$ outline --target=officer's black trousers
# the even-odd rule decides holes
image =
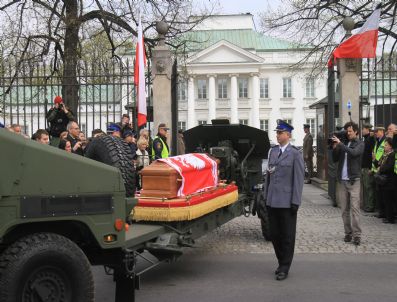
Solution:
[[[268,208],[268,212],[270,224],[270,229],[271,237],[274,248],[279,265],[280,272],[288,272],[291,265],[294,253],[295,239],[296,231],[297,213],[292,211],[290,208]]]

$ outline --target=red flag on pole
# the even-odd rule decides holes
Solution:
[[[358,33],[354,34],[341,44],[333,51],[332,56],[328,63],[329,68],[333,65],[335,59],[340,58],[372,58],[376,57],[376,51],[378,36],[378,32],[380,16],[381,9],[379,8],[373,12],[365,22]]]
[[[136,54],[134,70],[134,82],[137,88],[137,105],[138,111],[137,109],[138,116],[137,120],[138,128],[146,124],[147,120],[146,94],[145,89],[145,74],[146,58],[144,46],[144,40],[143,36],[141,20],[141,16],[139,14],[138,33],[138,38],[136,46]]]

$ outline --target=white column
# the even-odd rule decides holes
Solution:
[[[231,123],[238,123],[238,106],[237,95],[238,97],[237,75],[233,75],[235,74],[231,75],[231,91],[230,95]]]
[[[258,128],[260,127],[259,114],[259,78],[257,74],[252,74],[251,77],[252,88],[251,109],[251,126],[254,127]]]
[[[208,111],[208,124],[210,124],[212,119],[215,119],[216,117],[216,112],[215,93],[215,76],[213,75],[209,75],[209,92]]]
[[[196,126],[195,106],[195,96],[194,79],[193,77],[189,77],[188,84],[188,112],[187,125],[187,129],[189,129]]]

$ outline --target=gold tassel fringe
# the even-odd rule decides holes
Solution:
[[[134,213],[132,218],[136,221],[179,221],[192,220],[214,211],[222,207],[232,204],[238,200],[238,191],[237,190],[214,198],[196,205],[189,206],[183,207],[170,207],[166,208],[154,207],[148,207],[138,206],[134,207],[133,211]]]

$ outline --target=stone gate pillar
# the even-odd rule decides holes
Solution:
[[[340,121],[342,126],[347,122],[351,120],[358,124],[360,116],[359,112],[360,108],[359,95],[360,87],[360,83],[359,76],[361,72],[361,59],[338,59],[339,83],[339,93],[340,97],[339,112]],[[350,111],[351,115],[348,115]]]
[[[167,139],[168,144],[171,150],[172,148],[172,135],[173,131],[177,131],[177,129],[172,129],[172,119],[171,96],[171,79],[173,62],[170,49],[165,44],[164,39],[169,27],[165,22],[161,21],[156,23],[156,29],[159,34],[160,41],[157,46],[153,48],[152,55],[153,96],[153,122],[154,126],[153,131],[154,131],[153,135],[157,135],[157,128],[160,123],[166,123],[170,130]]]

